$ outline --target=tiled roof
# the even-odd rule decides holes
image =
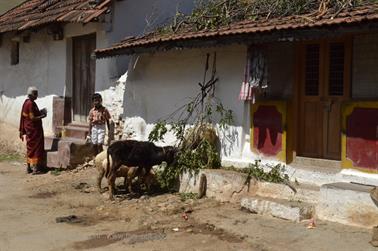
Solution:
[[[123,54],[133,54],[137,50],[139,52],[156,47],[166,49],[174,47],[174,43],[186,41],[195,41],[192,43],[199,43],[206,39],[221,39],[221,37],[249,34],[265,34],[277,31],[285,31],[303,29],[316,28],[346,24],[356,24],[367,21],[378,21],[378,4],[369,4],[363,6],[357,7],[351,10],[349,9],[336,14],[326,14],[319,17],[303,16],[291,16],[280,18],[265,19],[254,21],[247,20],[231,24],[226,27],[222,27],[216,30],[208,30],[193,32],[183,32],[172,34],[150,34],[140,37],[134,37],[128,38],[108,48],[100,49],[95,50],[97,58],[113,56]]]
[[[0,16],[0,33],[23,30],[54,22],[71,22],[88,23],[108,10],[111,0],[106,0],[100,1],[100,3],[94,6],[90,5],[91,0],[29,0],[24,2]]]

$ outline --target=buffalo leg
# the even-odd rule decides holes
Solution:
[[[101,183],[103,178],[105,174],[105,170],[102,168],[99,172],[97,179],[97,184],[98,190],[101,194],[103,191],[101,187]]]
[[[108,179],[109,193],[109,198],[110,200],[114,200],[114,195],[116,191],[115,186],[116,175],[112,173],[111,173]]]
[[[129,169],[127,177],[128,189],[130,194],[134,194],[134,192],[132,186],[132,182],[138,171],[138,168],[140,167],[133,167]]]

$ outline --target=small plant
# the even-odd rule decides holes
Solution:
[[[278,164],[273,166],[268,164],[266,166],[270,168],[270,172],[265,172],[263,168],[262,166],[261,168],[261,160],[255,160],[254,164],[250,164],[248,168],[244,169],[243,168],[243,172],[247,174],[249,178],[255,178],[256,180],[269,182],[276,183],[288,183],[289,181],[289,177],[285,172],[285,166]]]
[[[58,176],[61,174],[62,170],[58,169],[53,169],[55,170],[51,170],[50,173],[51,175]]]
[[[3,162],[18,161],[22,160],[22,156],[18,154],[0,154],[0,162]]]
[[[191,199],[195,199],[199,196],[197,195],[199,194],[190,192],[188,193],[179,193],[180,200],[183,202],[185,202],[187,200]]]
[[[261,160],[255,160],[255,162],[251,164],[250,164],[248,168],[241,168],[243,169],[232,167],[227,167],[223,169],[228,170],[244,173],[247,174],[247,178],[245,184],[249,184],[251,179],[253,178],[259,181],[262,181],[274,183],[279,183],[284,184],[288,186],[296,193],[296,189],[295,188],[290,182],[290,180],[288,174],[286,173],[286,169],[284,165],[280,164],[272,165],[269,164],[265,165],[269,168],[270,168],[269,172],[265,172],[263,167],[261,165]]]
[[[173,192],[177,190],[178,184],[178,178],[180,174],[179,173],[176,168],[160,167],[156,172],[156,178],[162,191]]]

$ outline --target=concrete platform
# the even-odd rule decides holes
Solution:
[[[320,195],[320,187],[311,185],[301,184],[298,185],[292,184],[296,187],[297,193],[293,193],[295,192],[285,184],[280,184],[251,180],[249,184],[246,185],[247,175],[239,172],[213,169],[202,170],[197,176],[190,176],[189,174],[185,174],[181,177],[180,188],[179,192],[189,192],[198,193],[199,189],[199,178],[201,174],[205,174],[207,181],[207,197],[213,197],[220,201],[235,202],[239,202],[243,196],[257,196],[306,202],[311,203],[317,203]]]
[[[316,207],[316,214],[319,219],[357,226],[369,228],[378,225],[378,207],[375,205],[370,197],[370,192],[373,187],[364,185],[339,182],[340,183],[335,183],[323,185],[320,190],[320,195],[319,202]]]
[[[285,166],[286,171],[292,181],[298,180],[297,181],[302,184],[307,184],[316,186],[320,186],[326,184],[340,182],[351,182],[378,186],[378,174],[366,173],[351,169],[342,169],[340,161],[319,159],[301,157],[297,157],[294,162]],[[247,167],[253,161],[249,159],[230,159],[222,161],[223,166],[233,166],[242,169]],[[262,164],[279,164],[279,162],[267,159],[269,160],[262,160]]]
[[[301,183],[295,185],[298,193],[294,193],[287,185],[263,182],[253,180],[248,184],[246,184],[247,175],[241,173],[232,171],[208,169],[201,171],[199,175],[191,176],[185,173],[181,178],[180,192],[192,192],[197,193],[199,190],[199,178],[202,173],[207,177],[207,191],[206,195],[220,201],[241,203],[247,209],[265,214],[296,221],[304,219],[300,205],[305,205],[306,208],[311,208],[311,212],[319,219],[334,222],[361,227],[368,228],[378,225],[378,209],[370,198],[370,190],[375,186],[371,186],[342,182],[335,182],[319,186]],[[306,209],[304,215],[310,212]]]
[[[241,207],[248,210],[253,213],[264,215],[271,216],[296,222],[299,222],[306,219],[311,219],[314,214],[314,205],[308,203],[293,201],[282,200],[263,197],[249,197],[241,199]]]

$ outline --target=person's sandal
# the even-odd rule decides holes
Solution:
[[[32,174],[33,175],[39,175],[44,173],[39,169],[37,168],[34,168]]]
[[[26,169],[26,173],[29,174],[31,174],[33,172],[32,168],[28,165]]]

